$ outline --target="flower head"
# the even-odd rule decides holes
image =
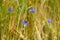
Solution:
[[[51,22],[53,21],[50,19],[48,19],[49,24]]]
[[[27,25],[28,23],[26,20],[22,20],[22,23],[23,25]]]
[[[10,13],[13,9],[14,8],[8,8],[8,10]]]
[[[29,12],[30,11],[31,12],[35,12],[36,11],[35,8],[30,8]]]

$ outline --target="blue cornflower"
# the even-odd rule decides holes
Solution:
[[[11,12],[13,9],[14,8],[8,8],[8,12]]]
[[[35,8],[30,8],[29,12],[30,11],[31,12],[35,12],[36,11]]]
[[[53,21],[50,19],[48,19],[49,24],[51,22]]]
[[[22,20],[22,24],[24,25],[27,25],[28,23],[28,21],[24,20]]]

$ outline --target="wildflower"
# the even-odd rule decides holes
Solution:
[[[10,13],[13,9],[14,8],[8,8],[8,10]]]
[[[22,20],[22,23],[23,25],[27,25],[28,23],[26,20]]]
[[[53,21],[50,19],[48,19],[49,24],[51,22]]]
[[[30,8],[29,12],[30,11],[31,12],[35,12],[36,11],[35,8]]]

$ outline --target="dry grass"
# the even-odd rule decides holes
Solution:
[[[60,0],[0,0],[0,39],[3,40],[60,40]],[[29,8],[32,7],[34,7],[36,10],[37,11],[33,13],[29,12]],[[29,22],[28,25],[24,25],[21,23],[23,19],[28,21]],[[11,7],[14,9],[10,12],[9,13],[7,9],[10,7]],[[51,19],[52,19],[52,22],[50,23],[46,20]]]

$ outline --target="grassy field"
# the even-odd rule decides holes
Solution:
[[[0,0],[0,40],[60,40],[60,0]],[[31,11],[32,8],[33,11]]]

